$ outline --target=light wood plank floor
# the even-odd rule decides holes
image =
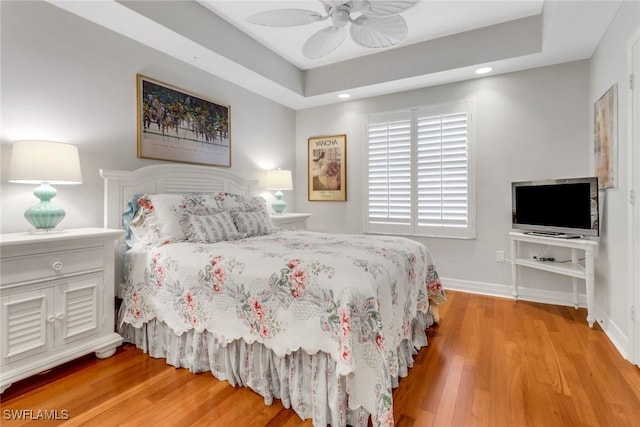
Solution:
[[[419,352],[409,376],[403,379],[394,393],[396,426],[535,426],[640,426],[640,369],[623,360],[597,324],[592,330],[587,327],[585,310],[481,296],[448,291],[449,300],[441,309],[441,324],[429,330],[429,346]],[[312,426],[310,421],[301,421],[293,411],[284,409],[278,401],[268,408],[257,394],[216,380],[208,373],[193,374],[184,369],[175,369],[158,360],[152,359],[128,344],[109,359],[99,360],[89,356],[11,386],[2,396],[2,426],[27,425],[26,421],[6,420],[10,410],[49,410],[68,411],[69,419],[65,425],[113,426],[118,425],[145,426]],[[38,421],[38,426],[63,423]]]

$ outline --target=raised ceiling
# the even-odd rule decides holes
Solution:
[[[301,69],[309,69],[362,56],[380,53],[377,49],[360,47],[348,38],[337,50],[322,58],[313,61],[304,57],[301,50],[304,41],[317,31],[329,25],[328,20],[295,27],[279,28],[261,26],[248,22],[247,17],[255,13],[277,9],[302,9],[313,10],[325,16],[323,4],[319,0],[261,1],[232,1],[198,0],[198,2],[246,33]],[[424,0],[417,3],[401,15],[407,23],[408,35],[402,46],[413,44],[479,28],[541,14],[544,0],[518,1],[439,1]]]
[[[188,1],[114,1],[108,0],[77,2],[50,0],[50,3],[292,108],[297,109],[338,102],[337,93],[349,92],[353,99],[475,78],[474,70],[479,66],[490,65],[496,74],[589,58],[618,9],[621,0],[585,1],[563,0],[434,1],[423,0],[402,14],[408,24],[408,38],[399,46],[380,50],[360,47],[348,39],[336,50],[323,58],[310,61],[301,54],[301,46],[310,35],[327,25],[327,21],[286,28],[263,27],[248,22],[246,17],[261,11],[282,8],[310,9],[322,13],[323,5],[316,0],[294,1],[224,1],[210,0]]]

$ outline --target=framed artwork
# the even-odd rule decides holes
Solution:
[[[612,188],[616,186],[617,171],[617,84],[615,84],[595,103],[594,110],[594,148],[595,172],[598,179],[598,185],[599,189]]]
[[[346,135],[337,135],[313,137],[308,139],[308,197],[309,201],[346,201],[347,194],[346,189]]]
[[[137,81],[137,157],[227,167],[231,167],[230,106],[222,102],[207,98],[138,74]]]

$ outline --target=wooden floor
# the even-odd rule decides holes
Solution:
[[[396,426],[542,426],[640,426],[640,369],[623,360],[597,324],[590,330],[585,322],[586,310],[480,296],[449,291],[449,300],[441,309],[441,324],[429,330],[429,346],[421,350],[415,359],[415,365],[394,393]],[[56,411],[60,419],[68,414],[66,425],[130,426],[311,426],[311,421],[301,421],[294,412],[283,408],[278,401],[268,408],[257,394],[216,380],[208,373],[193,374],[184,369],[176,369],[151,358],[129,345],[121,347],[114,356],[105,360],[86,357],[50,372],[13,385],[2,396],[2,426],[27,425],[25,421],[8,420],[13,410]],[[39,421],[38,426],[63,423]]]

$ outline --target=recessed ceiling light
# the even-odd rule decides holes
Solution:
[[[351,95],[347,93],[342,93],[338,95],[338,98],[342,99],[346,99],[350,98]]]
[[[492,67],[483,67],[478,69],[474,72],[477,74],[484,74],[488,73],[492,71]]]

